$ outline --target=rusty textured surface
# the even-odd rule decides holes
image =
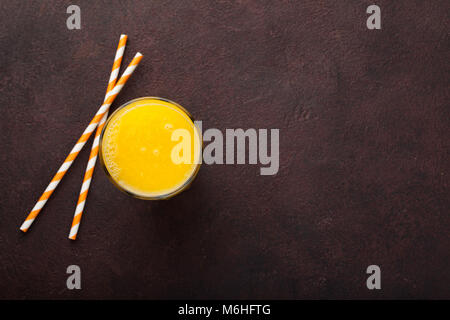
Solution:
[[[449,149],[449,76],[448,1],[376,1],[382,10],[382,31],[367,31],[365,9],[372,1],[77,1],[82,13],[82,30],[69,31],[66,27],[66,8],[72,1],[0,1],[0,99],[1,103],[0,168],[0,298],[294,298],[450,298]],[[169,201],[148,202],[130,198],[114,188],[98,165],[77,241],[72,243],[67,237],[88,154],[85,148],[27,235],[17,229],[102,101],[119,33],[129,34],[125,63],[139,49],[146,57],[113,106],[144,95],[162,96],[182,104],[207,128],[280,128],[280,171],[275,177],[259,176],[258,166],[203,166],[191,189]],[[382,266],[382,291],[368,291],[365,286],[365,268],[372,263]],[[82,268],[82,291],[67,291],[65,268],[74,263]]]

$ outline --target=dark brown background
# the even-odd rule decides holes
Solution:
[[[450,298],[449,179],[449,76],[448,1],[375,1],[382,9],[382,31],[367,31],[365,11],[370,1],[0,1],[0,103],[1,107],[0,298],[429,298]],[[22,234],[18,228],[102,101],[119,34],[129,34],[125,63],[139,50],[146,56],[112,108],[136,97],[151,95],[165,97],[182,104],[207,128],[280,128],[280,170],[276,176],[259,176],[259,166],[203,166],[191,189],[169,201],[148,202],[131,198],[116,190],[98,166],[76,243],[67,238],[88,154],[86,147],[27,234]],[[382,266],[382,291],[368,291],[365,270],[370,263]],[[82,268],[82,291],[66,290],[66,268],[73,263]],[[72,3],[81,6],[82,30],[66,29],[66,7]]]

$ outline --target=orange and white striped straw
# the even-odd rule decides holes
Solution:
[[[82,149],[104,115],[108,111],[110,106],[118,95],[129,78],[136,68],[143,56],[139,53],[137,53],[113,89],[109,92],[108,96],[87,127],[53,178],[50,183],[33,208],[20,228],[23,232],[27,231],[53,192],[81,150]]]
[[[70,230],[69,239],[74,240],[76,239],[84,208],[96,162],[99,149],[100,134],[107,119],[109,110],[107,110],[97,127],[88,162],[82,184],[80,193],[74,215],[72,225]],[[115,58],[112,69],[111,74],[105,96],[106,101],[109,92],[114,88],[118,77],[119,71],[125,48],[127,37],[126,35],[121,35],[119,43],[116,52]]]

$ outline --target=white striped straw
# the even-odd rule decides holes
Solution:
[[[70,167],[74,160],[82,149],[104,115],[108,111],[110,106],[113,102],[139,63],[143,56],[139,53],[137,53],[115,86],[109,93],[107,98],[87,127],[53,178],[50,183],[33,208],[20,228],[24,233],[28,230],[43,207],[63,177]]]
[[[82,184],[74,215],[72,224],[69,235],[69,239],[74,240],[76,239],[83,212],[92,178],[98,154],[98,149],[101,132],[108,116],[108,111],[107,111],[100,121],[96,131],[89,158]],[[116,51],[115,58],[110,77],[108,87],[106,91],[105,100],[107,99],[109,93],[114,86],[117,80],[121,63],[125,48],[127,36],[122,34]]]

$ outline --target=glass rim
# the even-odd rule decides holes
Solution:
[[[198,131],[198,129],[193,121],[195,121],[191,114],[183,107],[177,103],[171,100],[164,98],[153,96],[148,96],[144,97],[136,98],[125,103],[118,107],[108,118],[103,127],[100,135],[99,144],[99,156],[101,165],[108,178],[113,184],[116,188],[125,193],[139,199],[146,200],[159,200],[168,199],[180,193],[186,189],[190,186],[197,175],[201,165],[202,159],[201,152],[203,145],[203,141],[202,136],[199,132],[200,144],[200,161],[196,165],[195,169],[187,180],[176,189],[168,193],[163,194],[155,196],[147,196],[135,193],[131,191],[126,189],[122,186],[112,177],[107,168],[103,155],[103,151],[102,147],[103,137],[107,127],[113,117],[121,110],[130,104],[136,102],[136,101],[153,99],[154,100],[159,100],[170,103],[177,107],[187,115],[192,122]]]

